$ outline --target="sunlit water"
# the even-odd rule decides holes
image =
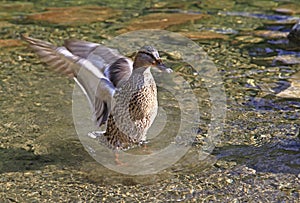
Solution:
[[[247,1],[226,1],[222,4],[218,1],[188,2],[183,3],[174,1],[168,3],[131,1],[131,3],[111,3],[104,1],[99,5],[114,8],[113,12],[122,11],[122,15],[117,15],[100,22],[94,21],[81,24],[72,22],[61,24],[35,20],[25,16],[44,11],[43,7],[74,6],[83,6],[81,2],[39,1],[39,3],[4,3],[0,8],[0,16],[1,40],[19,39],[20,33],[27,33],[34,37],[60,44],[67,38],[76,38],[98,42],[118,35],[128,22],[136,16],[160,12],[206,14],[208,18],[168,26],[164,28],[174,32],[203,31],[221,34],[222,38],[199,38],[195,40],[204,50],[215,64],[223,80],[227,98],[227,116],[224,129],[211,156],[205,161],[195,158],[207,135],[211,117],[211,102],[203,78],[194,75],[189,66],[167,55],[162,55],[167,63],[179,74],[184,76],[199,99],[198,103],[201,116],[197,130],[198,138],[192,145],[190,154],[162,175],[162,180],[170,174],[182,173],[187,175],[196,171],[208,170],[218,160],[244,165],[261,172],[300,174],[299,112],[300,106],[299,98],[283,98],[276,95],[291,86],[292,78],[300,69],[299,62],[300,46],[289,44],[285,37],[300,15],[298,10],[295,14],[274,12],[285,2],[275,1],[257,1],[252,3]],[[0,92],[1,121],[0,128],[0,154],[2,161],[0,168],[1,173],[17,171],[36,170],[51,165],[74,168],[92,175],[88,178],[95,181],[119,182],[121,176],[98,165],[85,151],[78,139],[73,125],[71,105],[72,101],[73,81],[48,70],[37,57],[17,41],[8,44],[18,43],[14,46],[9,46],[0,40],[1,47]],[[160,104],[170,119],[162,132],[163,137],[150,139],[149,147],[153,149],[166,145],[172,140],[170,135],[176,131],[176,119],[180,112],[171,95],[159,88]],[[138,147],[130,153],[142,153]],[[145,182],[151,183],[156,181],[148,177]],[[97,4],[99,1],[90,1],[85,4]],[[299,2],[295,0],[291,3],[300,7]],[[106,174],[111,174],[111,180],[107,180]],[[135,182],[143,181],[136,176]]]

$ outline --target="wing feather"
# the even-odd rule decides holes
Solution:
[[[80,56],[74,54],[64,47],[57,47],[52,44],[48,42],[36,39],[23,35],[22,37],[36,53],[40,57],[42,61],[49,65],[53,70],[67,75],[73,77],[77,84],[79,85],[89,101],[91,107],[93,112],[93,117],[97,124],[99,126],[105,123],[107,119],[111,109],[111,101],[115,92],[115,87],[106,76],[102,73],[100,69],[87,59]]]
[[[65,47],[71,52],[75,55],[79,56],[86,59],[92,63],[102,71],[109,80],[113,83],[115,87],[119,86],[122,82],[128,80],[132,72],[133,66],[133,62],[129,59],[123,56],[115,49],[108,48],[102,45],[95,43],[84,41],[72,39],[73,40],[65,40]]]

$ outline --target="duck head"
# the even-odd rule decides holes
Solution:
[[[159,55],[157,50],[154,47],[150,46],[143,46],[138,52],[135,57],[133,68],[146,67],[156,67],[162,71],[170,73],[171,71],[172,73],[172,69],[169,68],[164,65]]]

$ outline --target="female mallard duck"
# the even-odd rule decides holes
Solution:
[[[134,145],[145,141],[147,132],[156,116],[158,105],[156,84],[150,71],[150,67],[156,67],[163,71],[170,73],[172,70],[166,67],[162,62],[157,50],[150,46],[143,46],[137,53],[133,62],[129,59],[119,54],[117,50],[111,49],[99,44],[77,40],[66,40],[63,47],[57,47],[48,42],[36,39],[26,36],[21,37],[28,42],[30,46],[41,58],[41,60],[48,64],[55,70],[72,77],[85,93],[90,103],[97,126],[106,125],[106,131],[99,136],[100,141],[113,149],[126,149]]]

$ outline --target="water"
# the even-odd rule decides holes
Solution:
[[[3,2],[0,7],[0,58],[0,108],[0,158],[0,183],[4,189],[0,192],[0,196],[5,201],[39,201],[47,199],[59,202],[59,196],[71,201],[96,199],[110,201],[128,201],[149,200],[155,197],[160,200],[178,200],[249,201],[258,199],[262,201],[299,201],[300,146],[299,135],[299,93],[292,93],[293,98],[281,97],[280,93],[291,87],[299,87],[299,47],[288,43],[285,37],[298,18],[300,5],[298,1],[222,1],[208,0],[199,2],[191,1],[170,1],[166,2],[150,1],[143,3],[137,1],[112,3],[108,1],[75,1]],[[199,161],[198,157],[199,148],[205,143],[211,122],[212,103],[203,76],[195,74],[191,67],[181,62],[176,53],[162,55],[171,67],[188,81],[198,99],[200,117],[197,131],[199,135],[197,140],[186,157],[171,168],[153,176],[125,176],[109,170],[96,163],[85,150],[79,141],[74,128],[72,117],[72,101],[73,81],[50,71],[19,40],[20,33],[27,33],[31,36],[60,44],[67,38],[77,38],[97,42],[101,42],[136,28],[158,28],[180,33],[192,37],[203,49],[214,63],[222,77],[226,95],[227,106],[225,126],[216,143],[213,153],[204,160]],[[160,90],[161,106],[171,115],[178,116],[178,109],[168,93]],[[44,12],[47,7],[66,7],[64,12],[58,9],[48,9],[46,15],[35,15]],[[188,20],[187,13],[200,15],[193,20]],[[289,8],[289,12],[275,12],[283,8]],[[170,127],[163,130],[167,133],[174,129]],[[167,135],[161,144],[170,140]],[[175,13],[183,16],[170,17]],[[156,147],[154,139],[150,146]]]

